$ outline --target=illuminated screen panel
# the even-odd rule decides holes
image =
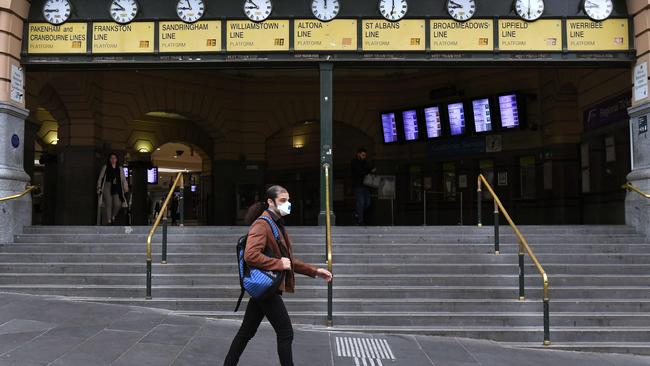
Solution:
[[[405,135],[406,141],[414,141],[419,139],[419,132],[417,112],[416,110],[409,110],[402,113],[404,128]]]
[[[501,125],[503,128],[510,129],[519,127],[520,123],[520,112],[516,93],[497,97],[499,100],[499,105],[501,121]]]
[[[477,132],[488,132],[492,131],[492,119],[490,103],[489,99],[480,99],[472,101],[475,130]]]
[[[148,184],[158,184],[158,168],[156,167],[152,167],[154,168],[149,168],[147,171],[147,180]]]
[[[451,136],[457,136],[465,134],[465,114],[464,107],[463,103],[454,103],[447,106],[450,126]]]
[[[441,120],[440,109],[441,108],[437,107],[424,108],[425,121],[427,133],[427,138],[437,138],[442,136],[442,129]]]
[[[382,115],[382,125],[383,129],[384,143],[393,143],[398,141],[398,137],[395,113],[386,113]]]

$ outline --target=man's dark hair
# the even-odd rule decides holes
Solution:
[[[244,220],[247,225],[251,225],[265,210],[269,208],[267,200],[270,199],[274,201],[280,194],[289,192],[284,187],[277,185],[273,185],[268,188],[265,194],[265,199],[261,202],[257,202],[250,206],[245,216],[245,220]]]

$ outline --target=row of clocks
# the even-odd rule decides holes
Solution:
[[[46,20],[52,24],[57,25],[62,24],[68,20],[71,14],[72,6],[70,0],[46,0],[43,9],[43,14]],[[139,10],[138,0],[111,0],[109,11],[115,22],[125,24],[134,20]],[[201,19],[206,11],[205,0],[178,0],[176,10],[178,17],[185,22],[192,23]],[[273,9],[272,0],[245,0],[243,6],[244,13],[250,20],[258,22],[266,20],[271,14]],[[607,19],[613,13],[613,0],[583,0],[583,11],[593,20],[600,21]],[[476,0],[448,0],[446,5],[449,15],[454,19],[460,21],[466,21],[472,18],[476,11]],[[336,18],[341,7],[340,0],[312,0],[311,9],[314,16],[321,21],[328,21]],[[406,16],[408,9],[408,0],[379,0],[379,11],[387,20],[398,21]],[[544,0],[515,0],[514,9],[521,18],[530,21],[539,19],[544,11]]]

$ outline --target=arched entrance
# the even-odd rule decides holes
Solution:
[[[149,222],[153,218],[159,209],[172,183],[179,172],[185,172],[184,181],[184,201],[183,205],[185,225],[194,225],[207,222],[209,199],[208,193],[211,188],[206,186],[203,178],[205,175],[204,168],[209,167],[209,160],[205,154],[190,144],[175,142],[169,142],[158,147],[151,155],[153,169],[148,177]],[[172,224],[176,223],[177,219],[180,215],[181,208],[178,204],[179,192],[176,192],[174,198],[175,202],[174,209],[170,212]]]

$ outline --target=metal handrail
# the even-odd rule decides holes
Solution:
[[[331,215],[330,198],[331,194],[330,179],[330,165],[326,163],[323,166],[324,170],[325,188],[326,230],[326,242],[327,260],[328,272],[333,273],[332,244],[332,234]],[[332,281],[328,281],[328,303],[327,326],[329,327],[333,326],[333,286]]]
[[[158,215],[147,237],[146,259],[147,263],[146,295],[146,299],[151,299],[152,297],[151,293],[152,281],[152,239],[156,230],[160,224],[161,219],[162,219],[164,215],[166,223],[166,216],[167,208],[175,190],[180,181],[184,186],[183,177],[184,172],[179,172],[177,175],[175,180],[167,195],[166,199],[161,207]],[[166,264],[166,226],[165,224],[163,235],[163,259],[162,263]]]
[[[5,197],[0,197],[0,202],[4,202],[21,198],[34,191],[39,189],[39,186],[35,185],[28,185],[24,191],[20,193],[13,195]]]
[[[478,185],[478,225],[482,227],[481,219],[482,183],[494,199],[495,212],[495,253],[499,255],[499,234],[498,230],[499,222],[499,211],[503,214],[507,221],[514,231],[519,241],[519,296],[522,301],[525,299],[524,276],[525,272],[524,267],[524,250],[528,254],[541,276],[543,281],[543,300],[544,322],[544,346],[550,346],[550,325],[549,312],[550,292],[548,275],[539,261],[533,252],[527,241],[515,224],[493,189],[484,176],[480,174],[477,179]]]
[[[623,189],[635,192],[647,199],[650,199],[650,194],[644,192],[640,190],[640,189],[629,182],[628,182],[622,186],[622,190]]]

